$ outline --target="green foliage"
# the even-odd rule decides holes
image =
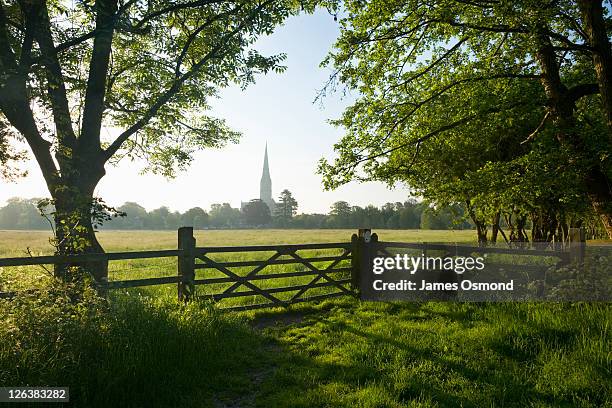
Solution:
[[[608,353],[610,342],[610,310],[607,304],[402,304],[356,303],[351,299],[298,306],[291,312],[262,311],[248,316],[221,314],[199,302],[186,307],[168,299],[158,301],[138,296],[113,299],[108,305],[92,297],[75,304],[53,298],[0,303],[0,380],[4,384],[69,385],[74,405],[96,407],[111,406],[198,407],[249,400],[260,406],[317,407],[387,406],[391,407],[452,405],[459,400],[472,406],[493,405],[502,400],[509,406],[571,406],[598,407],[610,404]],[[264,331],[250,329],[244,320],[250,320]]]
[[[333,203],[330,210],[330,215],[340,217],[345,217],[349,216],[352,208],[350,204],[348,202],[344,201],[339,201],[334,203]]]
[[[126,217],[115,218],[106,223],[104,227],[106,228],[121,229],[133,229],[144,228],[149,215],[145,208],[134,202],[127,202],[117,208],[120,211],[126,214]]]
[[[39,131],[57,142],[57,147],[70,159],[73,153],[68,127],[74,128],[78,142],[91,148],[95,147],[95,139],[82,135],[100,133],[100,124],[90,120],[92,104],[103,103],[102,127],[113,127],[122,131],[118,138],[102,141],[105,159],[142,158],[148,164],[145,170],[171,177],[190,163],[196,150],[220,146],[238,139],[239,133],[228,128],[223,119],[208,116],[210,98],[216,97],[219,89],[234,84],[245,87],[254,82],[257,75],[273,71],[282,73],[285,54],[263,56],[253,46],[258,38],[269,34],[288,17],[300,11],[299,1],[291,0],[254,2],[250,1],[234,1],[178,2],[162,0],[151,3],[135,2],[121,3],[115,10],[111,5],[93,7],[86,3],[67,4],[51,1],[44,10],[36,9],[35,20],[29,20],[28,7],[38,7],[12,2],[2,7],[12,24],[6,24],[3,18],[0,25],[6,30],[8,46],[18,56],[22,52],[22,69],[28,77],[28,98],[38,101],[34,116],[52,115],[59,126],[58,133],[41,125]],[[32,36],[31,25],[47,28],[59,52],[53,56],[45,55],[42,36],[36,34],[32,48],[27,50],[26,32]],[[107,84],[102,96],[87,91],[93,80]],[[12,74],[8,62],[1,70],[0,89]],[[112,41],[108,50],[104,48],[102,37],[110,32]],[[113,13],[110,23],[102,23],[105,11]],[[103,62],[105,54],[111,55],[107,70]],[[17,120],[11,117],[14,126],[24,131]],[[59,76],[54,70],[55,64],[62,69]],[[50,60],[49,64],[37,63],[43,59]],[[61,101],[63,92],[67,101]]]
[[[7,122],[5,117],[0,112],[0,179],[4,179],[6,181],[13,181],[20,177],[24,176],[28,173],[17,170],[19,169],[15,167],[15,164],[26,157],[24,152],[20,151],[15,151],[11,141],[16,139],[16,134]]]
[[[0,228],[5,229],[48,229],[50,226],[47,220],[40,216],[39,210],[36,208],[40,200],[36,198],[30,199],[23,199],[15,197],[7,200],[7,204],[3,207],[0,208]]]
[[[93,227],[94,231],[105,222],[117,217],[126,217],[125,213],[112,207],[107,205],[101,198],[95,197],[91,201],[81,202],[77,202],[74,207],[67,212],[62,212],[58,211],[55,200],[51,199],[42,199],[38,201],[37,208],[39,212],[49,223],[54,233],[54,237],[51,241],[55,248],[57,253],[63,255],[80,253],[91,246],[91,237],[87,235],[88,229],[88,225],[82,221],[86,220]]]
[[[536,57],[540,46],[536,41],[538,33],[550,37],[559,62],[562,84],[576,93],[581,86],[596,82],[591,59],[579,45],[580,14],[575,2],[521,1],[516,2],[410,1],[400,2],[383,0],[363,1],[345,1],[340,37],[323,64],[336,68],[322,95],[340,85],[357,94],[357,100],[333,123],[345,129],[345,135],[334,147],[339,156],[331,163],[322,158],[319,168],[326,188],[335,188],[352,180],[377,180],[390,184],[405,183],[419,195],[437,205],[469,204],[478,220],[489,219],[499,212],[528,214],[553,211],[563,220],[570,213],[574,219],[590,217],[584,179],[587,169],[603,167],[610,174],[610,139],[599,96],[582,95],[577,101],[575,131],[579,136],[584,150],[580,153],[557,140],[560,123],[549,119],[550,101],[542,84],[542,69]]]
[[[595,247],[588,248],[584,261],[582,265],[571,264],[560,268],[551,268],[547,273],[545,291],[547,299],[555,301],[563,300],[568,301],[574,300],[589,301],[609,301],[612,297],[612,256],[609,251],[608,247]]]
[[[230,228],[239,226],[241,218],[241,213],[239,209],[232,208],[229,203],[224,203],[222,204],[212,204],[210,212],[210,223],[212,227],[219,228]]]
[[[245,371],[252,362],[257,360],[259,340],[244,323],[235,316],[222,316],[207,304],[195,303],[186,306],[170,299],[148,299],[140,296],[113,298],[109,303],[97,297],[93,291],[83,293],[78,301],[71,300],[71,291],[59,286],[39,293],[34,296],[20,296],[11,301],[0,301],[0,383],[5,384],[69,386],[71,402],[78,406],[100,407],[117,406],[141,406],[145,400],[148,406],[162,407],[179,406],[211,406],[212,396],[228,387],[241,387],[244,383]],[[203,374],[207,380],[202,383]]]
[[[267,204],[261,200],[257,199],[253,199],[243,206],[242,213],[246,225],[253,226],[264,226],[268,224],[272,221],[271,213],[269,208]]]
[[[268,328],[269,335],[278,340],[285,353],[277,353],[275,364],[279,367],[270,380],[265,382],[257,400],[262,406],[313,407],[411,407],[498,406],[502,400],[505,407],[555,407],[566,406],[597,407],[609,405],[611,387],[609,379],[610,309],[609,304],[527,303],[477,304],[471,303],[395,303],[363,302],[357,305],[348,300],[304,306],[303,323]]]
[[[281,193],[278,199],[275,210],[273,215],[275,223],[280,226],[287,226],[291,222],[292,218],[296,215],[298,207],[298,203],[295,199],[292,194],[289,190],[285,189]]]
[[[389,229],[421,229],[422,214],[429,207],[425,204],[410,200],[405,202],[388,203],[379,208],[370,205],[365,207],[353,206],[344,201],[335,202],[331,207],[329,214],[295,214],[288,218],[279,218],[278,212],[273,219],[273,227],[288,228],[366,228]],[[224,229],[240,228],[245,226],[245,220],[240,210],[231,207],[229,203],[211,205],[211,209],[208,213],[199,207],[192,208],[183,213],[163,207],[147,212],[145,208],[136,203],[127,202],[115,209],[108,209],[105,216],[111,216],[113,211],[126,216],[117,216],[107,220],[101,229],[126,230],[159,230],[170,229],[174,230],[183,225],[201,229],[205,228]],[[38,199],[26,200],[12,197],[5,207],[0,207],[0,229],[48,229],[54,220],[41,218],[36,208]],[[465,216],[461,208],[454,206],[441,206],[439,212],[444,214],[436,224],[441,229],[468,229],[472,227],[464,221]],[[46,208],[44,212],[49,216],[52,206]]]
[[[427,209],[422,213],[420,227],[422,229],[431,229],[435,230],[440,229],[447,229],[450,222],[448,218],[448,214],[437,214],[431,209]]]
[[[196,229],[201,229],[208,225],[208,221],[209,217],[207,213],[203,209],[199,207],[195,207],[186,211],[181,217],[181,223],[186,226],[192,226]]]

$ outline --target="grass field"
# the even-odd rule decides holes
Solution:
[[[305,243],[314,242],[349,242],[355,230],[336,230],[332,229],[318,230],[256,230],[201,230],[194,233],[198,246],[221,246],[244,245]],[[103,230],[97,234],[100,242],[107,251],[146,250],[173,249],[177,247],[177,231],[113,231]],[[41,255],[52,254],[53,248],[49,244],[50,233],[46,231],[14,231],[0,230],[0,257],[19,256],[26,256],[28,247],[33,255]],[[476,235],[474,231],[468,230],[447,231],[429,230],[377,230],[380,240],[391,241],[416,242],[475,242]]]
[[[351,298],[292,306],[289,310],[271,309],[245,313],[221,313],[210,303],[197,301],[185,306],[176,302],[176,287],[115,292],[108,303],[95,299],[75,304],[60,296],[0,302],[0,385],[69,385],[77,406],[176,407],[578,407],[612,407],[612,310],[609,304],[508,303],[496,304],[426,303],[381,303],[359,302]],[[260,231],[201,231],[196,236],[199,246],[348,241],[353,230]],[[175,248],[176,232],[103,231],[99,238],[108,251]],[[0,231],[0,256],[21,256],[28,246],[33,254],[49,253],[48,235],[38,232]],[[382,241],[474,242],[474,231],[377,231]],[[148,263],[111,263],[111,278],[120,279],[176,274],[176,264],[158,259]],[[0,270],[0,286],[48,285],[44,270],[7,268]]]

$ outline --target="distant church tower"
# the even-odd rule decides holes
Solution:
[[[274,213],[275,208],[276,204],[272,198],[272,184],[270,176],[269,169],[267,147],[267,143],[266,143],[264,159],[263,170],[261,179],[260,184],[260,199],[267,204],[271,212]]]

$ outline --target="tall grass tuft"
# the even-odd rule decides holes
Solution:
[[[71,401],[77,406],[207,406],[215,394],[227,386],[245,381],[241,374],[246,372],[258,351],[260,339],[245,322],[233,315],[220,315],[211,305],[195,302],[185,306],[169,299],[156,299],[131,295],[112,298],[108,301],[99,298],[91,288],[81,292],[76,300],[71,288],[57,284],[35,295],[20,295],[11,301],[0,301],[0,384],[7,386],[70,386]]]

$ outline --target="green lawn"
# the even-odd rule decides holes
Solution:
[[[406,304],[356,303],[345,301],[311,307],[305,311],[302,320],[287,327],[267,327],[263,332],[284,352],[271,354],[276,370],[261,387],[257,400],[261,406],[322,407],[331,406],[354,407],[443,407],[450,406],[477,407],[504,406],[527,407],[555,407],[566,406],[603,407],[612,405],[612,338],[610,330],[611,317],[609,305],[529,304],[465,304],[443,303]]]
[[[245,313],[222,313],[210,302],[197,301],[185,306],[176,302],[176,286],[113,292],[108,303],[87,295],[81,302],[71,302],[60,289],[39,298],[23,297],[11,302],[0,301],[0,385],[69,385],[76,406],[175,407],[397,407],[601,407],[612,406],[612,312],[609,303],[545,304],[523,303],[491,304],[429,303],[370,303],[348,298]],[[249,231],[205,231],[197,233],[198,245],[243,245],[251,244],[348,241],[351,230]],[[103,245],[110,251],[173,248],[176,244],[176,232],[125,232],[105,231],[100,234]],[[111,263],[112,279],[127,279],[177,273],[174,261],[160,260]],[[0,256],[19,256],[28,245],[33,253],[49,253],[44,232],[0,232]],[[474,231],[378,231],[381,241],[474,241]],[[0,287],[48,286],[49,279],[41,268],[0,268]]]

